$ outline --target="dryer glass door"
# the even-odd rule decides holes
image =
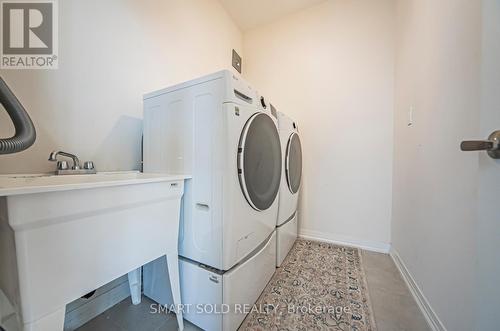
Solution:
[[[255,209],[259,211],[268,209],[274,202],[278,193],[280,185],[282,157],[281,156],[281,146],[278,131],[274,122],[269,115],[262,113],[257,113],[248,120],[241,134],[238,152],[238,173],[242,190],[249,204]]]
[[[286,176],[288,187],[292,194],[297,193],[300,187],[301,180],[302,166],[302,151],[301,146],[300,139],[297,133],[292,133],[289,139],[287,144],[285,166]]]

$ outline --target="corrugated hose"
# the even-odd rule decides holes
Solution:
[[[15,130],[14,136],[7,138],[0,138],[0,154],[8,154],[20,152],[32,146],[36,139],[36,131],[34,125],[25,109],[5,82],[1,76],[0,78],[0,102],[7,112],[13,123]]]

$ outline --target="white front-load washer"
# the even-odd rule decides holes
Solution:
[[[276,250],[271,253],[269,247],[275,247],[275,229],[278,210],[282,158],[280,141],[276,118],[267,107],[265,100],[242,79],[228,71],[223,71],[149,94],[144,97],[144,171],[189,174],[193,179],[186,181],[181,218],[179,241],[179,254],[181,258],[181,291],[184,304],[253,304],[274,272],[269,261],[275,261]],[[170,292],[163,281],[165,265],[159,260],[145,267],[144,276],[144,294],[163,304],[169,303]],[[237,328],[246,314],[192,314],[184,312],[186,318],[206,330],[232,330]],[[245,291],[239,290],[248,286],[249,273],[256,283]]]
[[[298,226],[297,207],[302,174],[302,149],[297,125],[295,121],[281,112],[277,112],[278,121],[282,152],[282,161],[283,161],[279,200],[279,209],[277,221],[277,253],[276,266],[280,266],[296,240],[298,232],[297,228]]]

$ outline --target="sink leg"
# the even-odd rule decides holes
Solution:
[[[178,254],[176,251],[175,253],[167,254],[168,273],[169,273],[170,282],[173,299],[176,311],[176,316],[179,330],[181,331],[184,329],[183,318],[181,303],[180,287],[179,278],[179,271]]]
[[[141,303],[141,280],[142,268],[140,267],[128,273],[128,279],[132,302],[135,306]]]
[[[63,331],[64,327],[65,311],[65,305],[55,311],[37,320],[28,323],[24,323],[23,328],[24,331]]]

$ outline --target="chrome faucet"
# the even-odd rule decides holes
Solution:
[[[57,166],[56,175],[84,174],[95,174],[96,170],[92,161],[85,161],[83,169],[81,169],[79,160],[77,156],[73,154],[62,151],[54,151],[50,153],[48,160],[53,162],[57,162]],[[70,170],[66,161],[61,161],[56,158],[60,155],[66,157],[71,158],[73,162],[71,169]]]
[[[51,161],[55,162],[58,161],[57,158],[58,155],[60,155],[71,158],[73,161],[73,165],[72,170],[79,170],[80,168],[80,163],[78,158],[76,155],[72,154],[62,151],[54,151],[50,153],[49,158],[48,160]]]

